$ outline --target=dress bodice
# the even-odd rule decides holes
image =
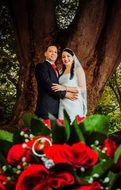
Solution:
[[[70,86],[75,87],[73,86],[78,86],[77,82],[77,78],[75,74],[74,76],[71,80],[70,77],[70,73],[66,73],[68,74],[64,74],[60,76],[59,80],[59,84]]]
[[[74,120],[77,115],[82,116],[84,115],[83,106],[83,99],[80,92],[79,91],[78,97],[79,98],[73,101],[69,99],[65,98],[64,99],[60,99],[59,114],[59,118],[64,118],[63,113],[63,112],[65,109],[68,114],[72,123],[73,119]],[[79,87],[78,82],[78,80],[76,75],[75,73],[72,79],[70,79],[70,73],[67,74],[64,74],[60,76],[59,80],[59,84],[72,87]],[[73,113],[72,111],[73,108]]]

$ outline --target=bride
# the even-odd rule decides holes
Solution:
[[[77,93],[78,97],[76,100],[70,100],[66,98],[62,99],[60,99],[59,112],[59,119],[63,119],[64,117],[63,111],[66,110],[70,118],[71,122],[72,123],[76,117],[77,116],[83,117],[86,115],[87,111],[87,96],[86,83],[85,74],[83,69],[79,61],[72,50],[68,48],[67,48],[63,50],[62,55],[62,64],[63,62],[62,72],[59,78],[59,84],[53,83],[52,90],[56,92],[57,91],[65,91],[65,90],[69,92]]]

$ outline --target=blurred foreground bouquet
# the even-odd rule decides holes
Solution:
[[[0,179],[0,190],[65,190],[115,190],[121,190],[121,146],[119,141],[114,141],[113,138],[108,136],[108,128],[109,124],[107,118],[101,115],[91,115],[80,122],[79,125],[76,119],[70,126],[70,121],[68,115],[65,113],[64,121],[61,123],[52,116],[51,116],[51,129],[47,128],[45,124],[38,118],[31,114],[27,113],[23,116],[24,128],[19,131],[16,131],[14,134],[3,130],[0,130]]]

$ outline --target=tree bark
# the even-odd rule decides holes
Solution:
[[[97,103],[103,91],[105,85],[110,75],[114,72],[116,68],[119,64],[121,60],[121,14],[121,0],[80,0],[80,4],[76,15],[73,21],[67,30],[61,30],[57,28],[55,14],[55,6],[54,1],[46,0],[23,0],[19,1],[13,0],[9,0],[8,3],[10,7],[11,14],[16,33],[16,37],[18,44],[18,52],[20,63],[20,76],[18,86],[18,92],[15,111],[13,121],[18,120],[25,111],[30,111],[34,113],[36,102],[37,93],[35,77],[34,76],[34,70],[35,66],[39,61],[43,59],[43,52],[46,47],[53,42],[57,42],[62,48],[67,47],[72,48],[73,50],[80,60],[85,71],[87,80],[88,96],[88,113],[94,113]]]
[[[48,43],[53,43],[53,40],[56,35],[56,30],[55,13],[54,9],[55,7],[53,1],[48,0],[44,1],[40,0],[22,0],[20,1],[12,0],[7,3],[9,3],[10,11],[13,22],[14,27],[18,46],[18,53],[19,57],[18,57],[20,64],[20,69],[18,85],[17,92],[17,97],[15,109],[12,121],[15,122],[20,120],[22,114],[27,111],[30,112],[34,113],[36,103],[37,91],[35,78],[34,73],[35,66],[39,61],[43,59],[43,50],[50,44]]]
[[[94,113],[97,104],[102,94],[105,85],[107,81],[116,68],[119,64],[121,60],[121,44],[119,43],[121,39],[121,1],[117,0],[105,1],[106,0],[99,1],[101,0],[96,0],[86,1],[80,0],[80,5],[76,16],[73,22],[70,26],[66,32],[66,35],[64,35],[64,32],[60,31],[58,38],[64,47],[65,45],[73,49],[76,54],[80,60],[84,69],[86,73],[88,93],[88,109],[89,113]],[[64,36],[66,36],[66,42],[64,37]]]

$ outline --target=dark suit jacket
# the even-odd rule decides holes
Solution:
[[[37,104],[35,114],[39,117],[44,118],[42,119],[47,119],[48,117],[48,113],[50,113],[56,117],[58,117],[59,102],[60,98],[64,98],[66,93],[65,91],[53,92],[51,89],[52,83],[58,83],[58,78],[50,63],[47,61],[42,62],[44,63],[40,63],[36,66],[35,71],[35,76],[37,81],[38,89],[38,93]]]

